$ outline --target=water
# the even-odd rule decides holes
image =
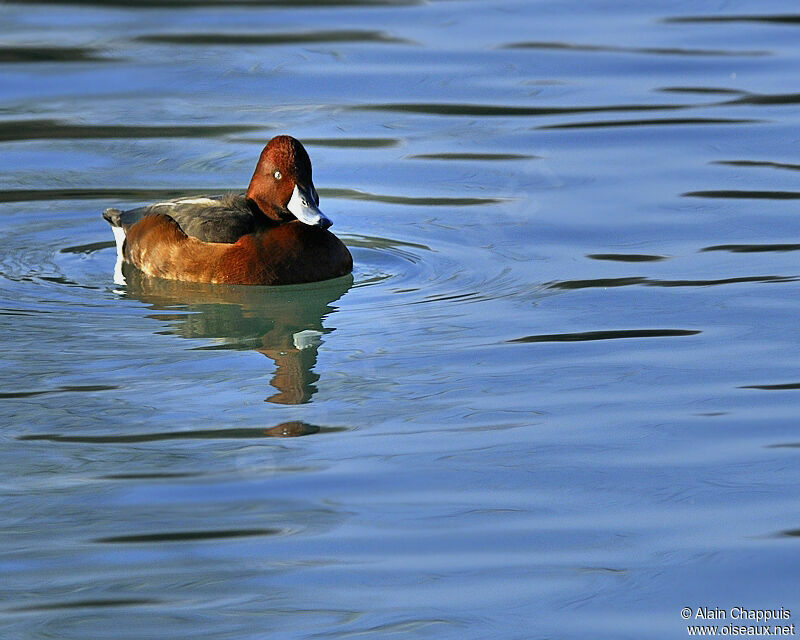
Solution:
[[[0,5],[0,335],[4,336],[0,406],[5,417],[0,450],[0,634],[4,638],[675,638],[687,634],[681,607],[800,608],[797,596],[799,385],[798,221],[799,17],[794,2],[552,2],[523,0],[236,2],[65,1]],[[166,197],[244,188],[264,141],[283,131],[305,141],[324,209],[356,259],[352,278],[278,289],[189,285],[131,277],[126,287],[113,284],[114,240],[99,211],[108,206],[131,207]]]

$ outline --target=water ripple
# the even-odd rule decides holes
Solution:
[[[55,611],[69,609],[79,609],[110,608],[155,605],[162,604],[161,600],[149,598],[109,598],[105,599],[90,599],[59,602],[54,602],[14,607],[7,611],[16,612]]]
[[[342,138],[302,138],[303,145],[336,148],[360,148],[364,149],[379,148],[389,148],[401,145],[401,140],[397,138],[390,138],[386,137],[380,138],[364,138],[344,137]]]
[[[781,169],[785,170],[800,171],[800,164],[792,164],[767,161],[735,160],[724,160],[720,161],[714,161],[710,164],[743,167],[759,167]]]
[[[660,92],[682,94],[680,93],[707,95],[714,95],[718,94],[725,95],[731,94],[736,95],[743,95],[748,93],[747,92],[739,89],[710,87],[699,87],[677,86],[675,87],[663,87],[656,90]]]
[[[392,279],[396,291],[409,292],[417,290],[416,281],[421,277],[421,273],[426,270],[427,262],[419,250],[427,252],[432,250],[427,246],[372,236],[342,235],[340,239],[355,253],[354,264],[355,287],[357,288],[379,284]]]
[[[743,190],[725,189],[723,190],[708,190],[694,191],[683,193],[682,197],[710,198],[731,199],[758,199],[781,200],[793,200],[800,199],[800,192],[792,191],[760,190]]]
[[[427,159],[453,161],[463,160],[466,161],[507,161],[537,159],[541,157],[535,155],[511,153],[491,153],[487,152],[481,153],[472,153],[445,152],[441,153],[428,153],[411,155],[409,158],[414,159]]]
[[[642,254],[587,254],[587,258],[604,261],[630,262],[634,263],[641,262],[653,262],[667,260],[667,256]]]
[[[53,389],[20,391],[4,392],[0,393],[0,399],[6,399],[25,398],[57,393],[93,392],[115,390],[119,388],[117,386],[107,385],[66,385]]]
[[[55,62],[59,63],[70,62],[110,62],[112,58],[99,55],[99,50],[94,48],[82,46],[74,47],[59,46],[19,45],[0,46],[0,63],[24,63]]]
[[[142,42],[184,45],[198,45],[209,46],[222,45],[241,46],[254,45],[273,46],[289,44],[332,43],[359,43],[416,44],[412,41],[391,36],[382,31],[368,30],[322,30],[314,31],[275,33],[222,33],[216,32],[194,33],[155,34],[141,36],[135,39]]]
[[[512,343],[564,342],[573,342],[655,337],[677,337],[697,335],[702,332],[698,330],[670,329],[635,329],[631,330],[604,330],[569,333],[532,335],[506,341]]]
[[[784,94],[766,94],[746,93],[740,97],[724,103],[730,105],[751,105],[755,106],[766,105],[782,105],[787,104],[791,105],[800,103],[800,93]]]
[[[752,385],[747,385],[738,387],[744,389],[751,389],[772,391],[793,390],[800,390],[800,382],[793,382],[791,383],[770,384]]]
[[[104,544],[135,544],[150,543],[185,542],[252,537],[286,535],[290,530],[279,528],[255,528],[253,529],[239,529],[215,530],[164,532],[147,534],[124,535],[95,538],[92,542]]]
[[[215,137],[264,129],[262,126],[250,125],[134,125],[109,124],[105,125],[77,124],[51,119],[40,119],[38,120],[10,120],[0,121],[0,142],[20,141],[25,140],[82,139],[131,139]]]
[[[0,190],[0,203],[30,202],[39,201],[98,200],[132,201],[163,200],[211,192],[223,193],[230,191],[242,191],[239,189],[206,187],[192,188],[131,188],[127,187],[111,188],[67,188],[45,189],[18,189]]]
[[[403,307],[408,309],[418,304],[469,303],[527,295],[533,290],[539,290],[540,284],[521,280],[518,273],[506,266],[498,266],[492,253],[448,244],[420,245],[364,236],[342,236],[354,255],[355,271],[355,288],[378,286],[374,296],[369,296],[370,304],[378,304],[382,307]]]
[[[602,128],[648,126],[719,125],[746,124],[754,124],[764,122],[763,120],[751,119],[718,118],[691,117],[693,118],[666,118],[623,120],[615,120],[568,123],[538,126],[537,129],[551,130],[562,129]]]
[[[728,244],[724,245],[717,245],[701,248],[700,252],[725,251],[736,253],[749,253],[772,252],[787,252],[800,250],[800,244]]]
[[[354,105],[348,108],[355,111],[383,111],[432,115],[489,117],[498,116],[540,116],[590,113],[667,110],[687,109],[687,105],[675,104],[642,104],[548,107],[535,107],[515,105],[507,105],[455,103],[380,103]]]
[[[507,202],[509,198],[485,197],[465,197],[429,196],[419,197],[375,194],[352,189],[340,188],[318,188],[320,195],[325,197],[376,202],[390,204],[430,206],[471,206],[493,204]]]
[[[549,283],[545,286],[550,289],[560,289],[569,290],[589,288],[603,288],[639,285],[659,287],[701,287],[752,282],[761,283],[782,283],[798,281],[800,277],[796,276],[786,276],[768,275],[766,276],[748,276],[714,279],[661,280],[642,277],[603,278],[578,280],[566,280]]]
[[[506,49],[536,49],[584,52],[624,53],[655,55],[700,56],[764,56],[771,55],[771,51],[759,50],[744,50],[736,51],[716,49],[692,49],[669,47],[629,47],[606,45],[593,45],[562,42],[530,41],[510,43],[499,47]]]
[[[663,18],[661,22],[668,23],[728,23],[732,22],[769,23],[789,25],[800,24],[800,14],[765,14],[763,15],[725,15],[703,16],[680,16]]]

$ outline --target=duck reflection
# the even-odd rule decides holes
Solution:
[[[332,304],[346,293],[353,284],[352,275],[314,284],[272,287],[178,282],[149,277],[129,265],[124,265],[123,274],[126,282],[125,295],[142,301],[156,311],[170,311],[170,314],[155,314],[151,317],[167,322],[171,327],[169,332],[187,338],[207,338],[215,341],[205,349],[256,350],[273,361],[276,369],[270,383],[276,392],[269,396],[266,401],[279,404],[299,404],[308,402],[315,392],[319,375],[313,371],[322,336],[334,330],[323,328],[323,319],[334,310]],[[176,310],[185,310],[187,314],[175,314]]]

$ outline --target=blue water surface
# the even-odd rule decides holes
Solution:
[[[800,388],[798,170],[800,15],[791,1],[657,2],[510,0],[170,0],[40,0],[0,4],[0,409],[5,417],[0,450],[0,636],[5,639],[544,638],[683,638],[699,607],[787,610],[798,611]],[[178,196],[244,189],[263,144],[279,132],[300,138],[310,153],[322,207],[356,260],[352,277],[294,287],[229,287],[159,281],[129,271],[125,285],[114,283],[115,244],[100,211]]]

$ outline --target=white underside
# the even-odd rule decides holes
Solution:
[[[125,233],[122,227],[113,226],[112,229],[116,243],[117,255],[114,272],[114,276],[113,280],[115,284],[123,285],[127,284],[122,272],[123,254],[123,246],[125,239]]]

